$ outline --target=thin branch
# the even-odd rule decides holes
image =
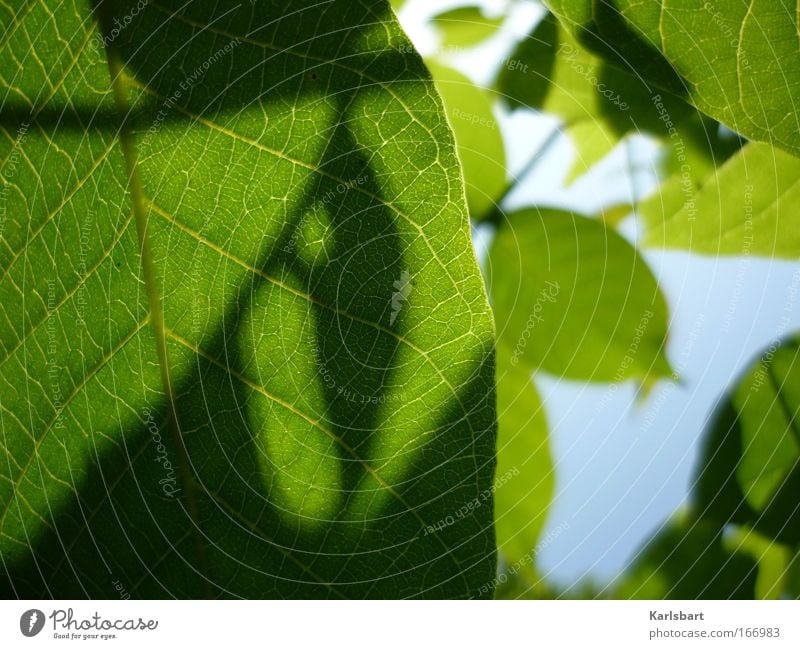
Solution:
[[[479,221],[494,224],[497,228],[501,225],[505,215],[503,204],[516,188],[521,185],[526,178],[535,168],[547,153],[558,138],[570,124],[559,124],[556,128],[552,130],[543,143],[539,146],[525,165],[516,176],[506,187],[502,193],[496,198],[492,206],[484,217]]]

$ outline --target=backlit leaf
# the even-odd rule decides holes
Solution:
[[[800,102],[800,36],[796,6],[769,0],[734,0],[729,2],[688,0],[548,0],[548,5],[583,45],[622,70],[633,71],[655,87],[681,97],[731,129],[751,139],[771,143],[795,155],[800,155],[800,118],[796,109]]]
[[[3,235],[0,241],[0,417],[3,462],[0,471],[0,591],[5,597],[116,597],[119,584],[133,597],[472,597],[495,572],[491,502],[431,534],[426,530],[492,487],[495,444],[492,320],[470,242],[459,166],[445,114],[426,71],[384,2],[251,2],[228,4],[199,0],[183,5],[104,1],[96,11],[104,26],[100,33],[88,2],[48,0],[4,6],[0,62]]]
[[[432,20],[441,33],[445,47],[467,47],[472,46],[493,35],[502,23],[502,18],[487,18],[478,6],[466,6],[456,8],[437,15]]]
[[[714,167],[715,161],[722,161],[738,149],[739,141],[720,137],[717,124],[704,116],[678,96],[656,88],[629,69],[622,70],[583,48],[575,37],[551,14],[546,14],[527,38],[523,39],[502,67],[496,83],[497,90],[511,107],[526,106],[557,116],[563,120],[576,150],[576,160],[570,174],[570,180],[585,171],[612,149],[626,135],[633,133],[645,134],[662,142],[667,150],[664,173],[668,177],[676,175],[683,188],[687,179],[693,190]],[[678,199],[685,198],[678,192]]]
[[[640,212],[647,227],[643,245],[685,249],[698,253],[713,255],[745,255],[752,254],[793,259],[800,257],[800,230],[797,217],[797,207],[800,202],[800,160],[767,144],[751,142],[718,169],[710,171],[701,187],[686,184],[677,177],[671,196],[664,191],[641,206]]]
[[[512,570],[529,584],[535,583],[539,538],[546,519],[554,488],[554,476],[548,438],[547,422],[543,406],[532,380],[532,369],[528,364],[512,358],[510,350],[500,348],[497,355],[498,433],[498,465],[495,482],[495,514],[498,549],[508,573]]]
[[[490,288],[498,326],[498,343],[521,362],[554,375],[583,380],[612,381],[666,377],[673,374],[665,356],[668,317],[666,301],[645,261],[627,241],[601,221],[563,212],[524,210],[511,215],[498,233],[490,252]]]
[[[613,596],[625,599],[754,599],[758,570],[757,563],[747,553],[731,551],[724,546],[722,531],[709,522],[683,515],[665,526],[637,555],[633,565],[617,586]]]

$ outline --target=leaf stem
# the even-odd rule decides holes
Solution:
[[[631,206],[635,212],[638,208],[639,202],[639,194],[636,179],[636,170],[633,159],[633,144],[629,136],[625,141],[625,153],[627,172],[630,186],[631,202]]]

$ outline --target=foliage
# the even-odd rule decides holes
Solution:
[[[665,351],[669,318],[665,300],[638,247],[670,247],[707,255],[758,255],[796,260],[800,254],[794,210],[798,171],[796,87],[790,62],[797,58],[797,17],[773,15],[765,4],[717,7],[712,3],[652,3],[575,0],[552,0],[551,7],[502,62],[490,87],[473,89],[494,94],[496,106],[516,113],[532,110],[555,118],[576,152],[564,183],[571,184],[635,135],[655,141],[662,149],[661,183],[656,192],[634,198],[634,204],[607,205],[599,214],[578,214],[534,204],[510,208],[505,200],[541,158],[540,150],[502,193],[495,192],[496,179],[485,185],[464,157],[465,179],[469,188],[490,187],[499,204],[487,217],[496,228],[485,265],[498,331],[499,464],[522,468],[508,501],[498,495],[496,522],[501,559],[499,597],[601,596],[632,597],[774,597],[790,594],[798,541],[792,536],[798,503],[794,481],[797,453],[788,437],[787,416],[777,416],[778,393],[765,389],[760,404],[772,414],[743,456],[708,447],[692,507],[662,526],[628,572],[610,588],[588,583],[562,592],[557,584],[547,584],[536,569],[536,554],[558,474],[547,451],[546,410],[529,377],[541,372],[573,380],[611,382],[634,380],[649,391],[659,379],[674,379]],[[615,230],[633,214],[644,232],[635,247]],[[706,445],[720,444],[720,426],[705,432]],[[470,146],[471,154],[490,157],[485,140]],[[445,97],[449,112],[465,109],[461,106]],[[759,496],[767,514],[747,502]],[[751,481],[733,489],[732,476]],[[766,414],[756,411],[746,419],[759,422]],[[471,211],[475,222],[487,219],[482,211]],[[557,299],[545,289],[558,285]]]
[[[553,11],[586,48],[599,54],[615,66],[634,73],[656,88],[680,97],[747,138],[771,143],[795,155],[800,155],[800,122],[795,108],[800,101],[800,70],[795,64],[800,51],[797,14],[781,3],[779,7],[768,1],[698,2],[691,0],[659,0],[645,2],[629,0],[547,0]]]
[[[541,569],[540,552],[557,540],[546,525],[559,482],[540,377],[636,388],[641,401],[660,383],[682,380],[669,358],[670,309],[646,251],[668,247],[698,254],[800,259],[796,210],[800,164],[800,37],[796,13],[764,0],[698,3],[694,0],[549,0],[527,36],[512,44],[489,83],[477,84],[458,57],[488,51],[528,0],[512,0],[501,16],[471,2],[429,16],[439,47],[421,59],[397,23],[414,1],[282,2],[259,0],[230,7],[199,0],[178,8],[137,0],[45,1],[4,6],[0,66],[0,454],[0,593],[7,597],[110,597],[121,586],[134,597],[501,597],[800,598],[800,340],[786,330],[710,409],[691,494],[686,506],[663,522],[614,583],[557,584]],[[633,148],[645,139],[659,148],[658,186],[593,210],[542,204],[517,192],[555,145],[569,142],[575,152],[562,182],[569,197],[583,178],[621,151],[634,178]],[[550,120],[557,128],[518,166],[511,153],[507,115]],[[479,268],[470,234],[488,242]]]

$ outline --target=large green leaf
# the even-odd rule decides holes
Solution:
[[[800,38],[797,10],[795,4],[768,0],[734,0],[730,2],[685,0],[549,0],[549,6],[585,46],[623,70],[635,73],[654,87],[653,95],[660,89],[684,98],[700,110],[750,139],[769,142],[795,155],[800,155],[800,118],[796,107],[800,104]]]
[[[791,545],[800,544],[800,426],[797,421],[800,410],[800,344],[795,338],[780,345],[772,344],[761,359],[750,368],[722,402],[707,434],[695,495],[698,510],[702,515],[723,525],[729,523],[745,524],[772,539]]]
[[[796,259],[800,256],[800,230],[797,217],[797,207],[800,202],[800,160],[767,144],[751,142],[718,169],[711,171],[700,188],[682,187],[679,180],[671,194],[664,191],[648,200],[639,210],[647,226],[644,245],[685,248],[694,252],[716,255],[723,254],[755,254]]]
[[[601,221],[555,211],[525,210],[512,215],[499,231],[490,252],[491,292],[498,325],[498,343],[509,351],[512,359],[556,375],[582,380],[617,381],[633,378],[643,380],[672,375],[665,353],[668,317],[666,301],[645,261],[627,241]]]
[[[232,5],[199,0],[174,9],[156,2],[103,2],[96,11],[104,26],[101,34],[88,4],[74,0],[5,4],[0,71],[4,214],[0,279],[0,417],[3,462],[0,471],[0,552],[5,570],[0,587],[3,596],[116,597],[115,582],[136,597],[343,597],[476,596],[495,571],[491,500],[448,526],[432,527],[492,488],[495,443],[492,320],[470,242],[455,145],[434,86],[384,2],[250,2]]]

